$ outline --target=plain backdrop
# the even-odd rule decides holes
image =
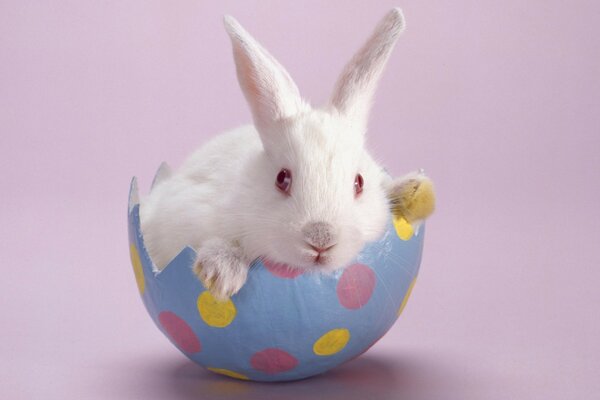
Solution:
[[[595,0],[397,1],[48,1],[0,0],[0,399],[294,399],[299,398],[380,399],[591,399],[600,391],[600,211],[600,2]],[[315,105],[324,104],[343,65],[368,36],[378,20],[393,6],[403,7],[408,28],[399,41],[381,81],[368,133],[369,148],[394,176],[423,166],[437,184],[439,207],[429,222],[421,274],[404,315],[386,337],[363,357],[323,376],[295,383],[269,385],[238,382],[207,373],[180,354],[154,326],[140,302],[129,260],[126,230],[126,208],[129,180],[136,174],[144,192],[161,160],[177,166],[192,150],[220,132],[251,120],[236,80],[230,45],[222,25],[222,15],[231,13],[288,68],[304,95]]]

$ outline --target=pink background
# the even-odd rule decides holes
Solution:
[[[0,1],[0,249],[2,268],[0,292],[0,399],[18,399],[301,398],[472,399],[593,399],[600,390],[600,271],[600,211],[600,76],[600,3],[596,1],[375,1],[246,2],[156,1],[6,1]],[[144,191],[162,159],[176,166],[193,149],[221,131],[249,121],[249,113],[237,85],[228,39],[222,26],[221,15],[231,12],[288,68],[303,93],[317,105],[327,98],[338,72],[386,11],[396,4],[404,9],[408,26],[391,59],[382,82],[371,121],[370,148],[395,176],[422,166],[437,183],[439,208],[429,223],[422,271],[406,312],[389,334],[364,357],[321,377],[292,384],[249,384],[216,377],[187,361],[152,324],[139,299],[129,261],[126,233],[126,201],[130,177],[137,175]]]

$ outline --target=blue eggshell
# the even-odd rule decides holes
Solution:
[[[198,298],[207,290],[191,271],[196,252],[188,246],[160,273],[153,272],[152,264],[144,245],[140,227],[137,185],[134,177],[131,185],[128,218],[129,236],[132,260],[139,255],[136,277],[144,305],[159,329],[191,360],[216,372],[239,378],[260,381],[284,381],[300,379],[322,373],[362,354],[388,331],[397,319],[403,301],[409,294],[419,269],[423,247],[424,225],[409,240],[404,241],[397,236],[391,217],[385,233],[378,241],[367,244],[348,268],[337,271],[330,275],[306,273],[294,278],[285,278],[275,275],[260,261],[255,261],[250,268],[247,283],[231,300],[235,317],[216,309],[213,317],[230,323],[222,327],[209,325],[199,311]],[[339,335],[333,334],[316,345],[319,338],[333,330]],[[360,286],[371,278],[366,290]],[[375,284],[369,297],[369,283]],[[351,277],[348,271],[362,273]],[[352,269],[355,264],[365,265]],[[337,294],[343,292],[343,299]]]

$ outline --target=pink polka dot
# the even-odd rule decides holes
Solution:
[[[291,268],[286,264],[282,263],[278,263],[265,259],[263,263],[268,270],[274,275],[281,278],[293,279],[300,275],[304,272],[301,268]]]
[[[201,351],[201,345],[199,340],[187,323],[182,319],[172,312],[168,311],[160,313],[158,318],[160,323],[169,336],[181,350],[187,353],[195,353]]]
[[[337,295],[341,304],[348,309],[358,309],[365,305],[369,300],[374,290],[376,280],[374,272],[367,266],[363,264],[355,264],[346,268],[337,284]]]
[[[263,350],[256,353],[252,356],[250,361],[253,368],[268,374],[275,374],[292,370],[298,364],[298,360],[288,353],[282,350],[274,348],[270,348]]]

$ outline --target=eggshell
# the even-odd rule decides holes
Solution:
[[[390,329],[405,307],[419,270],[423,246],[424,226],[414,229],[405,226],[399,231],[391,216],[385,232],[379,240],[367,244],[352,263],[330,275],[311,273],[288,273],[278,265],[266,265],[257,260],[251,265],[246,285],[227,302],[217,302],[191,271],[196,252],[188,246],[161,272],[155,274],[140,231],[139,206],[136,179],[131,184],[128,212],[128,221],[131,258],[138,289],[148,313],[158,327],[180,351],[195,362],[214,372],[238,379],[261,381],[284,381],[301,379],[324,372],[356,357],[364,352]]]

